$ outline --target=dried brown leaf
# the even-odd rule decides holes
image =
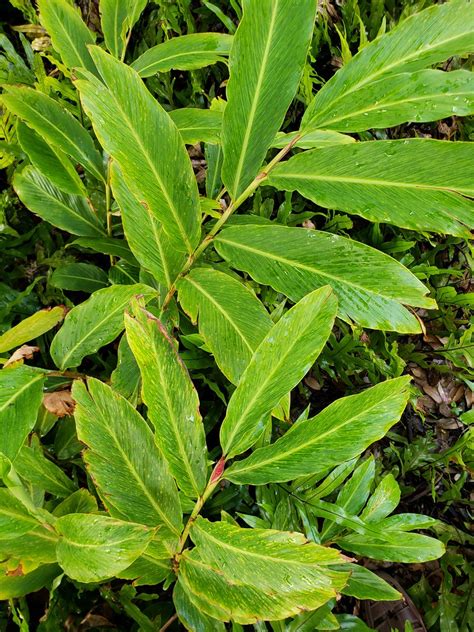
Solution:
[[[44,407],[51,413],[59,418],[73,414],[75,406],[75,403],[71,395],[71,392],[67,390],[63,390],[45,394],[43,400]]]

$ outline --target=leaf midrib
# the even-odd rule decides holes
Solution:
[[[107,91],[114,101],[119,111],[122,113],[123,119],[131,134],[135,139],[152,172],[156,179],[175,221],[184,244],[187,248],[188,252],[192,252],[193,248],[182,222],[181,217],[172,200],[154,163],[144,145],[140,136],[136,131],[130,119],[113,92],[107,87]]]
[[[262,88],[264,77],[266,73],[266,68],[272,44],[274,32],[277,13],[279,5],[279,0],[273,0],[272,11],[267,37],[267,41],[265,47],[258,76],[253,99],[248,118],[245,132],[241,147],[239,159],[236,168],[233,181],[233,196],[239,188],[242,171],[250,140],[251,131],[253,127]]]
[[[217,310],[221,312],[224,317],[229,323],[233,329],[237,332],[247,348],[252,355],[256,347],[250,344],[245,337],[243,332],[239,329],[235,321],[231,317],[228,311],[226,311],[222,305],[197,282],[188,275],[188,276],[183,279],[188,282],[195,287],[215,306]]]
[[[4,412],[15,400],[19,398],[22,393],[29,388],[35,383],[40,380],[44,378],[44,374],[38,374],[40,375],[34,376],[25,384],[19,389],[15,391],[15,393],[0,406],[0,413]]]
[[[164,374],[163,369],[153,336],[152,341],[154,352],[154,356],[157,360],[156,364],[156,368],[159,374],[159,382],[161,385],[166,407],[168,411],[168,417],[171,422],[171,427],[181,456],[181,460],[184,466],[191,484],[197,496],[201,494],[202,490],[197,481],[189,462],[188,456],[185,449],[180,431],[179,421],[174,408],[173,403],[168,390],[168,382]],[[155,417],[153,409],[150,404],[149,409],[150,417]],[[159,429],[160,420],[158,419],[158,423],[154,422],[155,428]],[[183,370],[177,359],[179,370]],[[183,392],[179,395],[183,398]],[[156,332],[152,331],[152,336]],[[174,353],[173,349],[169,350]]]
[[[411,304],[405,299],[397,299],[384,295],[379,292],[364,287],[354,282],[348,281],[341,277],[338,277],[327,272],[300,262],[296,260],[287,258],[264,250],[259,250],[248,245],[223,238],[221,234],[217,240],[222,243],[226,243],[238,249],[245,250],[266,258],[281,262],[286,265],[293,268],[299,268],[334,280],[342,285],[356,288],[362,292],[373,295],[386,301],[399,303],[403,301],[407,304]],[[428,297],[422,295],[423,300]]]
[[[385,75],[391,75],[391,69],[401,66],[415,58],[431,50],[445,46],[447,43],[463,37],[467,34],[465,32],[452,37],[438,42],[434,45],[428,46],[421,50],[414,51],[409,55],[401,59],[399,59],[373,73],[366,76],[350,88],[345,90],[334,99],[322,110],[317,114],[321,115],[334,107],[334,105],[344,97],[359,89],[365,85],[374,81],[374,78],[381,77]]]
[[[232,442],[236,434],[242,425],[242,420],[245,422],[248,417],[251,417],[251,412],[254,405],[259,398],[262,392],[266,390],[267,384],[272,381],[273,377],[285,362],[288,356],[293,354],[295,345],[288,344],[276,363],[272,365],[272,369],[268,372],[257,388],[253,392],[252,396],[245,406],[243,411],[237,412],[238,416],[238,420],[234,425],[226,441],[227,448],[223,448],[225,453],[231,452]],[[231,405],[232,400],[241,388],[249,386],[244,381],[245,373],[254,366],[251,360],[244,373],[234,394],[229,403],[226,416],[222,427],[224,427],[224,423],[236,415]],[[319,305],[317,316],[318,316],[332,294],[328,294],[325,298]],[[270,329],[268,333],[257,348],[257,351],[266,340],[267,336],[271,335],[272,329]],[[314,316],[306,325],[304,331],[312,327]],[[229,416],[229,408],[233,414]],[[302,336],[300,330],[298,339]]]
[[[148,64],[148,65],[138,69],[137,71],[140,76],[142,76],[142,73],[147,72],[151,69],[154,69],[154,66],[159,66],[173,59],[192,56],[193,58],[206,57],[210,55],[223,58],[222,61],[225,61],[225,57],[227,56],[227,53],[218,52],[214,51],[192,51],[190,52],[182,53],[170,55],[167,56]],[[153,72],[167,72],[167,69],[158,68]],[[220,62],[220,59],[216,60]]]
[[[364,108],[360,110],[347,113],[335,118],[322,118],[322,123],[318,123],[318,125],[332,125],[335,123],[374,111],[400,105],[406,103],[411,103],[417,101],[422,101],[439,98],[449,98],[453,96],[472,96],[472,92],[454,92],[444,93],[437,92],[433,94],[426,94],[419,96],[414,96],[407,98],[400,99],[397,101],[379,101],[370,106]],[[386,112],[380,112],[384,114]]]
[[[302,445],[298,445],[272,457],[271,456],[265,460],[246,467],[234,470],[229,473],[233,474],[236,473],[249,472],[253,470],[268,466],[269,463],[274,463],[278,461],[283,460],[289,456],[300,451],[300,450],[305,449],[310,445],[315,445],[319,443],[335,432],[339,431],[346,426],[352,423],[359,418],[364,416],[373,409],[379,407],[389,399],[397,398],[400,394],[400,391],[386,396],[381,400],[377,400],[366,408],[356,415],[351,417],[341,424],[337,426],[332,426],[329,430],[310,439]],[[276,446],[278,441],[271,445]],[[316,417],[309,421],[314,421]],[[294,426],[295,429],[300,426]]]
[[[273,176],[276,179],[280,178],[282,179],[305,180],[331,182],[337,182],[384,187],[421,190],[431,190],[451,193],[449,194],[462,193],[466,195],[472,195],[474,191],[468,187],[432,185],[423,183],[412,183],[393,181],[374,178],[366,178],[350,176],[345,175],[341,176],[326,174],[321,175],[305,173],[289,173],[281,169],[284,173],[275,172]]]
[[[162,510],[155,500],[153,496],[145,485],[134,465],[124,450],[117,437],[112,426],[107,423],[107,419],[102,414],[103,425],[108,431],[109,435],[112,439],[118,451],[122,456],[125,463],[132,475],[138,483],[143,492],[153,508],[163,521],[174,534],[180,536],[180,531],[173,524]],[[87,445],[93,454],[99,454],[99,452]],[[125,516],[125,512],[120,510]],[[134,409],[134,413],[138,414]]]
[[[61,365],[62,370],[67,366],[67,362],[80,345],[92,335],[105,323],[122,310],[125,311],[125,307],[131,297],[127,297],[115,310],[109,311],[105,317],[94,325],[70,350],[63,358]]]

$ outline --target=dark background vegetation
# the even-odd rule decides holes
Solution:
[[[386,438],[371,448],[376,458],[379,477],[392,471],[402,487],[401,511],[424,513],[444,521],[437,535],[449,544],[444,558],[425,564],[383,564],[408,592],[419,608],[430,631],[465,632],[473,627],[471,505],[470,477],[473,461],[468,432],[474,379],[473,301],[470,251],[468,243],[456,237],[433,237],[386,225],[375,225],[357,217],[319,208],[294,194],[289,208],[286,196],[264,187],[246,204],[252,213],[269,217],[285,216],[287,224],[312,226],[345,235],[374,246],[400,260],[430,288],[440,307],[433,318],[418,310],[427,332],[422,337],[358,330],[339,323],[312,374],[300,385],[294,413],[300,412],[310,403],[312,413],[355,389],[407,372],[414,377],[412,405]],[[0,112],[0,270],[0,333],[44,306],[78,304],[88,295],[60,290],[50,284],[51,273],[66,263],[86,261],[107,269],[108,257],[70,245],[71,237],[41,221],[21,205],[10,184],[16,161],[4,148],[15,139],[8,117]],[[149,588],[137,592],[118,580],[101,586],[78,585],[66,580],[54,594],[48,611],[45,591],[0,607],[0,630],[13,630],[29,619],[30,630],[139,630],[140,610],[150,617],[173,615],[168,593],[156,600]],[[306,67],[297,98],[284,125],[287,131],[293,130],[312,95],[366,39],[372,40],[382,27],[388,30],[406,16],[433,3],[422,0],[322,0],[319,6],[310,59]],[[151,0],[134,32],[129,53],[133,56],[168,37],[195,31],[232,31],[237,23],[238,1]],[[167,73],[147,80],[148,87],[165,107],[208,107],[212,98],[225,95],[226,66],[219,64],[199,71]],[[470,140],[474,132],[473,122],[452,117],[435,123],[407,125],[362,133],[359,138],[400,138],[421,136],[451,140]],[[183,352],[196,380],[200,381],[205,393],[203,407],[210,424],[223,407],[218,395],[222,384],[209,356],[190,344]],[[42,35],[35,26],[20,32],[14,27],[34,23],[35,15],[28,0],[15,0],[16,8],[1,0],[0,29],[21,52],[21,36],[31,41]],[[116,365],[116,344],[87,360],[87,373],[106,378]],[[78,1],[90,27],[99,31],[98,3],[94,0]],[[246,495],[228,498],[228,504],[248,514],[255,512],[254,499]],[[272,289],[254,287],[271,311],[282,301]],[[198,145],[191,151],[197,174],[202,174],[206,163]],[[337,605],[337,611],[358,614],[358,604],[346,597]],[[41,341],[38,362],[47,367],[49,361],[45,352],[53,334],[46,334]],[[71,446],[62,465],[67,469],[73,463],[79,446]],[[44,442],[69,441],[51,433]],[[454,59],[446,63],[459,68],[461,61]],[[52,69],[45,58],[46,71]]]

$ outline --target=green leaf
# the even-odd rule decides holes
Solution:
[[[180,582],[176,582],[173,592],[173,603],[180,621],[186,629],[195,632],[225,632],[226,628],[223,623],[204,614],[192,601],[187,592]]]
[[[14,188],[18,196],[24,205],[44,220],[61,229],[77,235],[86,236],[99,236],[105,232],[98,218],[91,209],[86,198],[82,196],[72,195],[61,191],[52,182],[33,167],[28,166],[20,172],[16,172],[13,181]]]
[[[127,31],[130,31],[138,20],[147,3],[148,0],[100,0],[101,26],[107,48],[116,58],[123,58],[127,42]]]
[[[164,545],[160,538],[160,532],[158,532],[158,537],[152,540],[141,556],[139,557],[126,569],[117,574],[118,578],[133,580],[134,586],[151,585],[155,585],[162,582],[171,575],[172,571],[170,552]]]
[[[105,254],[122,258],[130,264],[137,267],[138,263],[129,248],[126,241],[122,239],[111,238],[107,237],[96,238],[88,237],[82,237],[78,239],[75,239],[70,246],[75,246],[75,245]]]
[[[25,534],[38,525],[38,521],[29,514],[24,506],[8,489],[0,488],[0,541],[16,538]],[[0,544],[0,548],[5,545]]]
[[[224,183],[232,199],[236,199],[253,180],[258,173],[267,151],[282,123],[287,110],[296,92],[305,61],[314,26],[316,4],[315,0],[300,0],[297,4],[291,0],[275,0],[269,3],[258,0],[249,0],[245,3],[243,18],[236,32],[230,56],[230,77],[227,88],[228,103],[224,113],[222,136],[224,159],[222,174]]]
[[[28,156],[34,167],[39,171],[61,190],[67,193],[75,195],[85,195],[85,189],[82,181],[68,157],[58,148],[48,144],[39,134],[22,122],[18,122],[17,131],[19,144]]]
[[[249,363],[254,352],[272,326],[272,320],[262,304],[246,286],[227,274],[211,268],[195,268],[178,283],[179,300],[182,307],[194,323],[199,322],[199,331],[215,358],[217,364],[226,377],[234,384],[238,383],[243,372]]]
[[[402,595],[382,578],[368,569],[358,564],[344,564],[333,568],[340,570],[350,570],[350,575],[347,584],[341,589],[341,593],[361,600],[390,601],[402,600]]]
[[[392,474],[387,474],[381,481],[370,498],[364,510],[360,516],[363,521],[370,522],[378,522],[385,518],[396,509],[400,501],[401,493],[400,488],[396,480]]]
[[[234,267],[249,273],[256,281],[269,285],[296,301],[312,290],[328,283],[332,286],[339,300],[339,317],[348,322],[355,321],[363,326],[378,329],[405,332],[420,332],[419,322],[401,303],[428,308],[436,307],[436,302],[424,296],[428,290],[418,279],[396,260],[364,244],[343,237],[314,230],[273,225],[246,225],[227,228],[214,239],[217,250]]]
[[[54,47],[60,54],[63,61],[69,69],[84,68],[92,72],[96,72],[95,66],[88,49],[88,45],[94,44],[95,38],[93,33],[82,20],[79,9],[74,8],[67,0],[38,0],[38,7],[42,24],[49,33]]]
[[[17,366],[13,365],[0,371],[0,452],[13,462],[28,435],[35,425],[38,411],[42,401],[42,392],[44,380],[44,373],[40,371],[25,365]]]
[[[148,409],[148,415],[155,428],[156,440],[170,467],[171,472],[184,493],[193,498],[201,496],[207,481],[207,452],[204,429],[199,409],[199,399],[185,365],[177,353],[175,341],[170,338],[162,323],[151,314],[135,306],[132,316],[126,313],[125,320],[127,340],[139,366],[142,378],[142,398]]]
[[[194,144],[198,142],[219,143],[222,123],[222,111],[210,109],[186,108],[182,108],[168,112],[171,118],[177,127],[185,144]]]
[[[406,376],[383,382],[359,394],[342,398],[331,404],[316,416],[293,425],[287,433],[273,444],[258,449],[244,460],[234,463],[225,473],[225,477],[235,483],[259,485],[264,483],[289,481],[301,476],[325,470],[360,454],[372,443],[382,438],[386,433],[399,419],[406,405],[408,398],[407,388],[410,378]]]
[[[25,574],[17,575],[0,575],[0,600],[6,600],[13,599],[25,596],[35,592],[46,586],[49,586],[52,582],[61,572],[60,567],[56,564],[47,564]]]
[[[64,306],[55,306],[57,307],[43,309],[26,318],[0,336],[0,354],[37,338],[50,330],[63,320],[66,310]]]
[[[20,476],[31,484],[41,489],[61,498],[68,496],[76,490],[76,486],[57,465],[45,457],[41,451],[33,449],[23,445],[15,461],[15,469]]]
[[[95,147],[91,137],[82,125],[75,119],[73,115],[55,100],[39,91],[28,87],[6,86],[1,98],[6,107],[24,121],[46,141],[70,156],[75,161],[84,166],[95,178],[104,181],[103,169],[101,156]]]
[[[407,121],[434,121],[454,115],[465,116],[474,113],[474,73],[463,70],[445,72],[437,70],[424,70],[414,73],[402,73],[367,85],[353,94],[345,101],[341,101],[336,109],[326,113],[321,120],[316,116],[311,125],[346,132],[357,132],[372,128],[385,128],[395,126]]]
[[[343,549],[359,555],[377,560],[406,563],[424,562],[437,559],[445,553],[445,547],[440,541],[425,535],[410,533],[390,531],[390,540],[384,540],[383,537],[377,538],[369,538],[365,535],[357,534],[351,534],[338,539],[338,544]]]
[[[331,599],[347,580],[347,574],[331,570],[327,564],[335,563],[339,555],[338,551],[320,546],[308,541],[302,534],[262,529],[244,529],[222,522],[213,524],[199,517],[191,531],[191,536],[196,545],[196,549],[184,553],[180,561],[178,578],[193,603],[210,616],[226,621],[230,619],[238,623],[250,624],[260,620],[275,620],[294,615],[303,610],[315,609]]]
[[[253,445],[263,431],[269,414],[278,404],[285,394],[292,390],[309,370],[322,349],[332,329],[337,309],[337,300],[330,287],[326,286],[307,295],[286,313],[271,329],[257,348],[242,376],[229,402],[226,415],[221,427],[220,438],[224,455],[229,458],[241,453]]]
[[[153,434],[145,421],[129,402],[100,381],[89,378],[86,386],[80,382],[74,382],[73,396],[77,404],[75,412],[78,437],[87,447],[83,457],[94,480],[103,503],[113,517],[140,523],[152,527],[160,525],[159,539],[171,543],[178,539],[181,526],[181,509],[175,484],[168,471],[166,463],[154,440]]]
[[[176,278],[184,263],[185,256],[173,248],[167,235],[164,231],[161,223],[151,211],[147,205],[141,203],[132,193],[128,187],[117,165],[113,163],[111,182],[114,196],[120,209],[125,235],[132,251],[139,263],[153,275],[159,283],[169,288]]]
[[[161,222],[173,245],[178,250],[192,252],[200,237],[200,212],[198,191],[190,159],[177,129],[167,113],[148,91],[135,71],[95,46],[91,51],[103,81],[88,74],[88,80],[76,81],[84,108],[91,119],[96,133],[103,147],[118,164],[127,185],[140,202],[146,205],[153,216]]]
[[[110,382],[112,388],[126,399],[133,405],[136,406],[140,400],[141,380],[140,371],[134,356],[127,341],[126,333],[122,337],[118,346],[117,357],[117,364],[116,369],[112,372]]]
[[[319,130],[315,130],[303,135],[299,140],[294,140],[302,134],[299,132],[288,133],[278,132],[272,144],[272,147],[281,148],[287,146],[290,142],[294,142],[294,147],[305,149],[324,147],[328,145],[355,143],[355,138],[333,131]]]
[[[385,222],[417,231],[431,231],[469,237],[468,228],[473,225],[474,212],[472,203],[464,197],[474,195],[472,172],[474,165],[474,151],[470,143],[441,141],[429,139],[410,139],[406,140],[364,142],[347,145],[336,145],[302,153],[276,166],[268,178],[268,184],[284,190],[297,190],[300,194],[321,206],[356,214],[375,222]],[[456,164],[456,169],[446,171],[445,164]]]
[[[142,295],[147,299],[151,299],[155,293],[150,287],[141,284],[133,285],[117,285],[96,291],[89,299],[72,309],[67,315],[63,325],[54,338],[49,351],[56,365],[62,370],[79,365],[84,357],[95,353],[98,349],[114,340],[124,328],[124,310],[134,295]]]
[[[76,513],[94,513],[98,511],[98,507],[96,499],[87,489],[81,488],[69,496],[56,506],[52,512],[54,516],[59,517],[69,514]]]
[[[51,276],[49,281],[51,286],[65,290],[92,293],[107,286],[108,280],[106,273],[99,267],[91,264],[83,263],[73,263],[62,265],[55,270]]]
[[[40,564],[49,564],[57,562],[56,548],[58,537],[52,530],[48,529],[43,526],[38,524],[25,534],[6,540],[0,540],[0,554],[2,559],[11,558],[21,563],[23,567],[28,568],[35,567]]]
[[[171,70],[191,70],[205,67],[220,61],[226,61],[232,46],[233,36],[221,33],[194,33],[172,38],[151,48],[146,51],[132,63],[132,67],[143,78],[152,76],[158,72],[167,72]]]
[[[338,71],[319,91],[304,115],[302,123],[302,129],[325,127],[332,117],[344,112],[354,104],[359,102],[359,92],[366,91],[366,102],[370,105],[375,102],[375,95],[371,93],[372,85],[382,77],[386,80],[387,92],[390,92],[390,80],[399,81],[393,77],[399,73],[415,72],[429,67],[454,55],[466,53],[473,49],[472,7],[469,0],[458,0],[431,7],[417,14],[410,16],[387,34],[378,38],[364,48]]]
[[[68,576],[80,582],[98,582],[112,577],[130,565],[146,548],[153,534],[152,530],[142,525],[114,519],[106,516],[90,514],[69,514],[58,519],[55,526],[60,538],[57,547],[58,562]]]

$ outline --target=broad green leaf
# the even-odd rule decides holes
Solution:
[[[44,380],[44,373],[25,365],[17,366],[13,365],[0,371],[0,452],[13,462],[28,435],[35,425],[38,411],[42,401],[42,392]]]
[[[431,7],[417,14],[410,16],[387,34],[378,38],[364,48],[338,71],[323,87],[317,94],[304,115],[301,129],[324,127],[332,117],[358,101],[360,91],[366,90],[368,104],[372,105],[374,101],[368,87],[383,77],[387,79],[387,93],[390,89],[390,81],[399,73],[415,72],[429,67],[454,55],[466,53],[474,49],[472,6],[468,0],[457,0]]]
[[[175,250],[171,244],[168,236],[164,231],[161,223],[151,211],[149,206],[141,203],[132,193],[128,187],[117,165],[113,163],[111,183],[114,196],[120,209],[124,231],[129,245],[133,253],[141,265],[152,273],[158,282],[169,288],[176,278],[186,260],[184,254]]]
[[[107,48],[116,58],[123,58],[127,41],[127,34],[133,27],[138,20],[147,3],[148,0],[100,0],[101,26]]]
[[[29,514],[23,504],[6,488],[0,488],[0,541],[12,539],[23,535],[38,525],[38,521]]]
[[[82,125],[75,119],[73,115],[55,100],[37,90],[27,87],[5,87],[1,99],[8,109],[15,114],[50,144],[58,148],[84,167],[96,178],[103,181],[104,175],[101,156],[95,148],[92,138]]]
[[[285,394],[291,391],[309,370],[325,344],[333,326],[337,308],[337,300],[330,287],[326,286],[307,295],[286,313],[269,331],[254,353],[238,384],[229,402],[226,415],[221,427],[220,439],[224,454],[228,459],[246,450],[253,445],[263,431],[269,414],[278,404]]]
[[[225,632],[226,628],[223,623],[204,614],[192,601],[180,582],[176,582],[173,591],[173,603],[180,621],[185,628],[194,632]]]
[[[148,409],[148,417],[155,427],[156,441],[169,464],[170,470],[182,491],[189,496],[195,498],[201,496],[207,481],[207,452],[204,429],[199,409],[199,399],[186,367],[177,352],[175,341],[171,339],[161,322],[148,312],[137,307],[133,311],[133,317],[126,313],[125,320],[127,339],[140,369],[142,380],[142,398]]]
[[[59,53],[66,66],[71,70],[75,68],[84,68],[95,73],[95,66],[87,47],[95,42],[94,34],[83,21],[79,10],[74,7],[66,0],[38,0],[41,22],[50,36],[54,47]]]
[[[0,354],[37,338],[50,330],[63,320],[66,310],[64,306],[55,306],[57,307],[43,309],[26,318],[0,336]]]
[[[49,586],[56,577],[61,574],[61,568],[56,564],[47,564],[25,574],[16,575],[10,574],[0,574],[0,600],[6,600],[13,599],[25,596],[35,592],[46,586]]]
[[[294,147],[305,149],[324,147],[328,145],[353,143],[356,141],[353,137],[333,131],[320,130],[318,129],[304,134],[300,139],[295,142],[295,138],[301,136],[300,132],[296,132],[286,133],[278,132],[271,147],[282,148],[294,141]]]
[[[364,511],[360,514],[361,519],[367,522],[378,522],[385,518],[396,509],[400,501],[401,493],[400,488],[396,480],[392,474],[387,474],[381,481],[368,501]]]
[[[38,524],[29,531],[19,536],[5,540],[0,540],[0,551],[1,559],[7,558],[17,560],[27,572],[40,564],[51,564],[57,561],[56,549],[58,538],[57,534],[53,531],[43,526]]]
[[[309,541],[301,534],[261,529],[244,529],[222,522],[213,524],[199,517],[190,532],[196,547],[192,552],[186,551],[181,558],[178,577],[192,602],[210,616],[226,621],[230,619],[238,623],[249,624],[260,620],[275,620],[294,615],[303,610],[315,609],[334,597],[347,580],[347,574],[332,570],[327,566],[339,558],[339,551],[319,546]]]
[[[364,142],[347,145],[336,145],[302,153],[276,166],[268,178],[267,183],[283,190],[297,190],[300,194],[321,206],[356,214],[375,222],[385,222],[417,231],[431,231],[469,237],[469,228],[474,225],[474,205],[463,196],[474,196],[472,173],[474,166],[474,150],[470,143],[441,141],[429,139],[411,139],[388,141]],[[445,170],[446,164],[455,164],[457,169]]]
[[[66,475],[63,470],[48,459],[39,451],[26,446],[23,446],[15,460],[15,469],[20,476],[29,483],[61,498],[68,496],[76,490],[76,486]]]
[[[152,539],[142,555],[135,560],[129,567],[117,574],[118,578],[133,580],[134,586],[151,585],[155,585],[162,582],[172,574],[172,563],[170,551],[164,545],[160,538],[160,533],[159,531],[157,537]]]
[[[148,286],[141,284],[133,285],[117,285],[96,291],[89,299],[72,309],[67,315],[63,325],[54,338],[50,350],[51,356],[56,365],[62,370],[79,365],[84,357],[95,353],[98,349],[114,340],[124,328],[124,310],[134,295],[142,295],[147,299],[151,299],[155,292]]]
[[[249,0],[245,3],[243,18],[236,32],[230,56],[230,77],[227,88],[228,103],[224,113],[222,136],[224,159],[222,171],[223,181],[234,201],[253,180],[258,173],[267,151],[282,123],[287,110],[296,92],[305,61],[314,26],[316,4],[315,0],[275,0],[269,3],[258,0]]]
[[[75,246],[75,245],[98,252],[122,258],[133,266],[138,266],[139,264],[131,252],[126,241],[124,239],[120,239],[108,237],[101,237],[97,238],[89,237],[82,237],[73,241],[71,246]]]
[[[168,112],[171,118],[177,127],[185,144],[194,144],[198,142],[215,143],[219,143],[222,123],[222,111],[212,109],[182,108]]]
[[[349,132],[357,132],[372,128],[385,128],[394,126],[407,121],[434,121],[454,115],[465,116],[474,113],[474,73],[463,70],[445,72],[437,70],[424,70],[413,73],[402,73],[367,85],[339,103],[337,109],[329,111],[320,122],[318,116],[311,124],[328,129]]]
[[[113,389],[129,401],[132,405],[136,406],[140,400],[141,380],[140,371],[134,356],[128,343],[126,334],[124,334],[119,342],[117,353],[117,365],[111,376],[110,383]]]
[[[54,270],[50,278],[50,284],[54,287],[70,291],[79,291],[88,293],[92,293],[107,286],[108,282],[107,275],[102,269],[95,265],[86,263],[72,263],[62,265]]]
[[[57,547],[58,562],[68,576],[78,581],[85,582],[99,582],[114,576],[119,572],[127,567],[145,550],[153,534],[152,530],[140,524],[125,522],[101,515],[87,514],[70,514],[58,519],[55,526],[60,538]]]
[[[152,527],[161,526],[157,537],[169,543],[177,541],[181,527],[181,511],[176,487],[161,453],[154,440],[153,434],[145,421],[129,402],[100,381],[89,378],[86,385],[76,381],[73,387],[73,396],[77,403],[75,414],[78,437],[87,447],[83,457],[94,480],[103,503],[113,517],[140,523]]]
[[[340,566],[334,567],[340,570],[350,570],[350,575],[347,584],[341,589],[341,593],[347,595],[363,600],[369,599],[379,601],[394,601],[402,599],[402,595],[383,579],[373,572],[366,568],[358,564],[345,564]]]
[[[419,514],[407,513],[400,513],[388,517],[379,524],[383,529],[391,530],[408,531],[419,529],[426,529],[434,526],[439,525],[439,521],[436,519],[429,516]]]
[[[195,33],[172,38],[149,49],[131,64],[141,77],[149,77],[159,72],[167,72],[173,69],[178,70],[191,70],[201,68],[215,63],[219,61],[225,61],[232,47],[233,37],[227,34],[219,33]]]
[[[410,378],[405,376],[383,382],[359,394],[342,398],[331,404],[316,416],[292,426],[288,432],[273,444],[258,449],[244,460],[234,463],[225,473],[225,477],[235,483],[260,485],[265,483],[289,481],[301,476],[325,470],[360,454],[372,443],[382,438],[386,433],[399,419],[406,405],[408,398],[407,388]]]
[[[249,273],[256,281],[269,285],[296,301],[314,289],[328,283],[332,286],[339,300],[339,317],[348,322],[354,321],[365,327],[404,332],[420,332],[419,322],[401,303],[428,308],[435,308],[437,303],[425,296],[428,290],[418,279],[396,260],[366,245],[344,237],[314,230],[273,225],[246,225],[226,228],[215,240],[216,249],[235,268]]]
[[[25,152],[35,168],[50,180],[61,190],[67,193],[75,195],[85,195],[85,189],[83,183],[70,160],[60,149],[47,143],[39,134],[22,122],[19,122],[17,129],[18,140],[21,147]]]
[[[91,47],[92,54],[101,76],[102,81],[89,74],[87,80],[76,81],[84,108],[91,119],[96,133],[104,148],[118,164],[127,185],[140,202],[146,205],[153,216],[161,222],[173,245],[178,250],[192,252],[200,237],[200,214],[198,190],[189,156],[177,129],[169,116],[149,92],[135,71],[98,48]]]
[[[15,174],[13,181],[14,188],[18,196],[25,206],[44,220],[61,229],[77,235],[98,237],[106,232],[85,197],[65,193],[59,189],[47,178],[32,166],[28,166]]]
[[[424,562],[437,559],[445,553],[445,547],[440,541],[431,537],[419,534],[390,531],[390,540],[378,539],[359,534],[352,534],[338,539],[338,545],[343,549],[364,557],[369,557],[375,560],[406,563]]]
[[[91,494],[87,489],[81,488],[66,498],[54,508],[53,513],[54,516],[59,517],[69,514],[76,513],[94,513],[98,511],[98,507],[96,497]]]
[[[227,274],[211,268],[195,268],[178,283],[179,300],[182,307],[194,323],[199,322],[199,331],[215,358],[217,364],[226,377],[234,384],[238,383],[243,372],[249,363],[254,352],[272,326],[272,321],[264,307],[254,294],[241,283]]]

